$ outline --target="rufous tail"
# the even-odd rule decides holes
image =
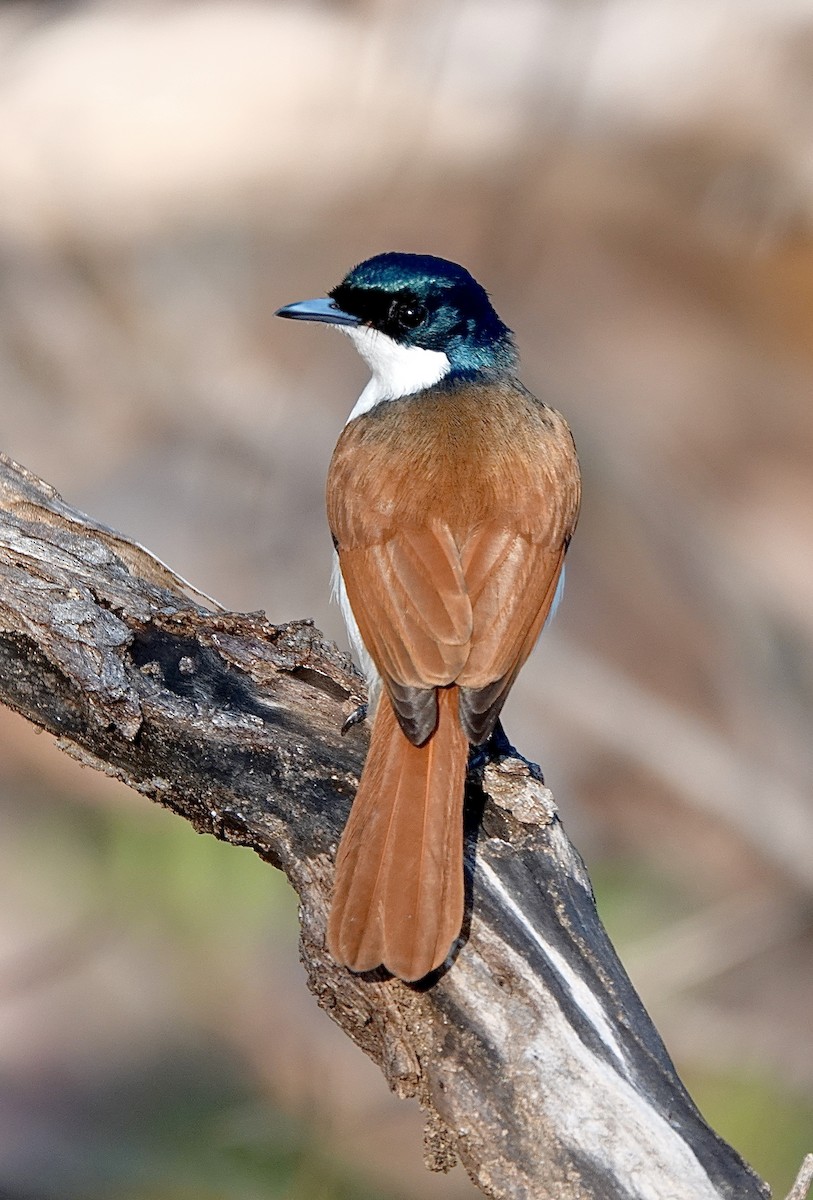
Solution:
[[[405,981],[419,980],[442,963],[461,930],[464,901],[463,848],[463,805],[468,743],[458,721],[458,688],[438,688],[438,725],[424,746],[414,746],[402,732],[386,692],[382,693],[376,712],[366,764],[338,850],[334,892],[328,927],[328,947],[333,959],[357,972],[383,966]]]

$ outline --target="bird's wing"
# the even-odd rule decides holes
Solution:
[[[434,689],[454,683],[461,687],[460,712],[466,734],[476,743],[490,734],[511,683],[532,647],[550,609],[566,549],[579,509],[579,473],[572,438],[563,418],[514,385],[460,388],[451,395],[427,393],[422,400],[348,423],[332,456],[327,489],[328,513],[348,598],[362,639],[380,673],[406,736],[419,746],[433,731],[438,714]]]
[[[479,526],[470,536],[463,548],[461,563],[472,608],[472,634],[470,652],[464,667],[456,681],[461,688],[460,717],[469,738],[475,745],[485,741],[491,732],[513,681],[532,649],[551,610],[564,560],[567,542],[562,538],[551,546],[549,535],[542,542],[495,521]]]
[[[472,631],[472,609],[461,567],[459,552],[448,526],[436,524],[402,530],[377,543],[337,550],[347,595],[362,639],[386,687],[404,733],[415,745],[422,745],[435,729],[438,714],[435,688],[453,683],[467,659]]]
[[[339,548],[339,559],[347,594],[363,640],[382,677],[407,687],[432,688],[453,682],[466,662],[472,630],[472,610],[457,546],[448,526],[439,524],[402,530],[383,541],[347,549]]]
[[[558,545],[534,541],[527,535],[496,521],[482,525],[473,531],[462,548],[461,565],[472,610],[472,637],[470,653],[458,681],[462,685],[475,688],[484,686],[502,677],[515,666],[530,632],[544,621],[550,608],[564,560],[565,546],[561,539]]]
[[[461,718],[469,738],[476,744],[488,738],[513,680],[533,647],[551,607],[564,557],[564,542],[555,551],[493,521],[474,530],[460,550],[447,525],[402,531],[383,543],[340,551],[340,562],[349,599],[364,643],[383,679],[405,732],[418,745],[430,735],[437,719],[433,688],[456,682],[461,688]]]

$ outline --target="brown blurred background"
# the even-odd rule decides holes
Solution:
[[[273,321],[276,306],[325,292],[358,260],[385,249],[426,251],[462,261],[490,290],[499,313],[517,333],[526,384],[567,413],[582,457],[586,502],[569,561],[566,602],[515,689],[505,723],[523,752],[540,760],[595,881],[601,912],[682,1074],[709,1120],[782,1192],[813,1138],[813,8],[809,0],[415,0],[323,2],[64,2],[0,6],[0,448],[54,484],[68,500],[136,538],[231,609],[265,608],[275,621],[308,615],[343,644],[340,620],[328,603],[330,551],[322,485],[333,442],[366,377],[349,344],[332,333]],[[389,1095],[375,1070],[314,1007],[297,960],[295,902],[282,879],[247,853],[216,844],[103,777],[81,769],[6,711],[0,721],[0,1188],[4,1200],[212,1200],[473,1197],[463,1172],[432,1178],[420,1166],[420,1115]]]

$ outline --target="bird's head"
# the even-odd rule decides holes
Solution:
[[[278,310],[279,316],[334,324],[346,330],[370,366],[382,399],[406,395],[438,382],[445,377],[509,374],[516,370],[516,355],[510,330],[499,319],[484,288],[463,267],[435,256],[388,252],[369,259],[356,266],[324,299],[300,302]]]

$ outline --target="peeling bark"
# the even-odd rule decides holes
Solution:
[[[467,914],[463,940],[449,969],[416,987],[378,974],[358,977],[335,965],[325,952],[324,935],[335,848],[355,790],[367,743],[363,728],[341,737],[339,727],[361,698],[363,684],[349,662],[306,621],[274,626],[261,614],[225,613],[136,544],[67,506],[51,488],[0,455],[0,700],[57,737],[62,749],[115,776],[217,838],[250,847],[287,875],[301,899],[301,951],[310,987],[322,1007],[379,1066],[398,1095],[417,1098],[426,1113],[425,1160],[432,1170],[448,1170],[458,1157],[482,1192],[493,1198],[571,1200],[750,1200],[769,1195],[767,1187],[703,1121],[679,1079],[598,918],[586,869],[562,829],[551,794],[516,759],[489,766],[467,790]]]

